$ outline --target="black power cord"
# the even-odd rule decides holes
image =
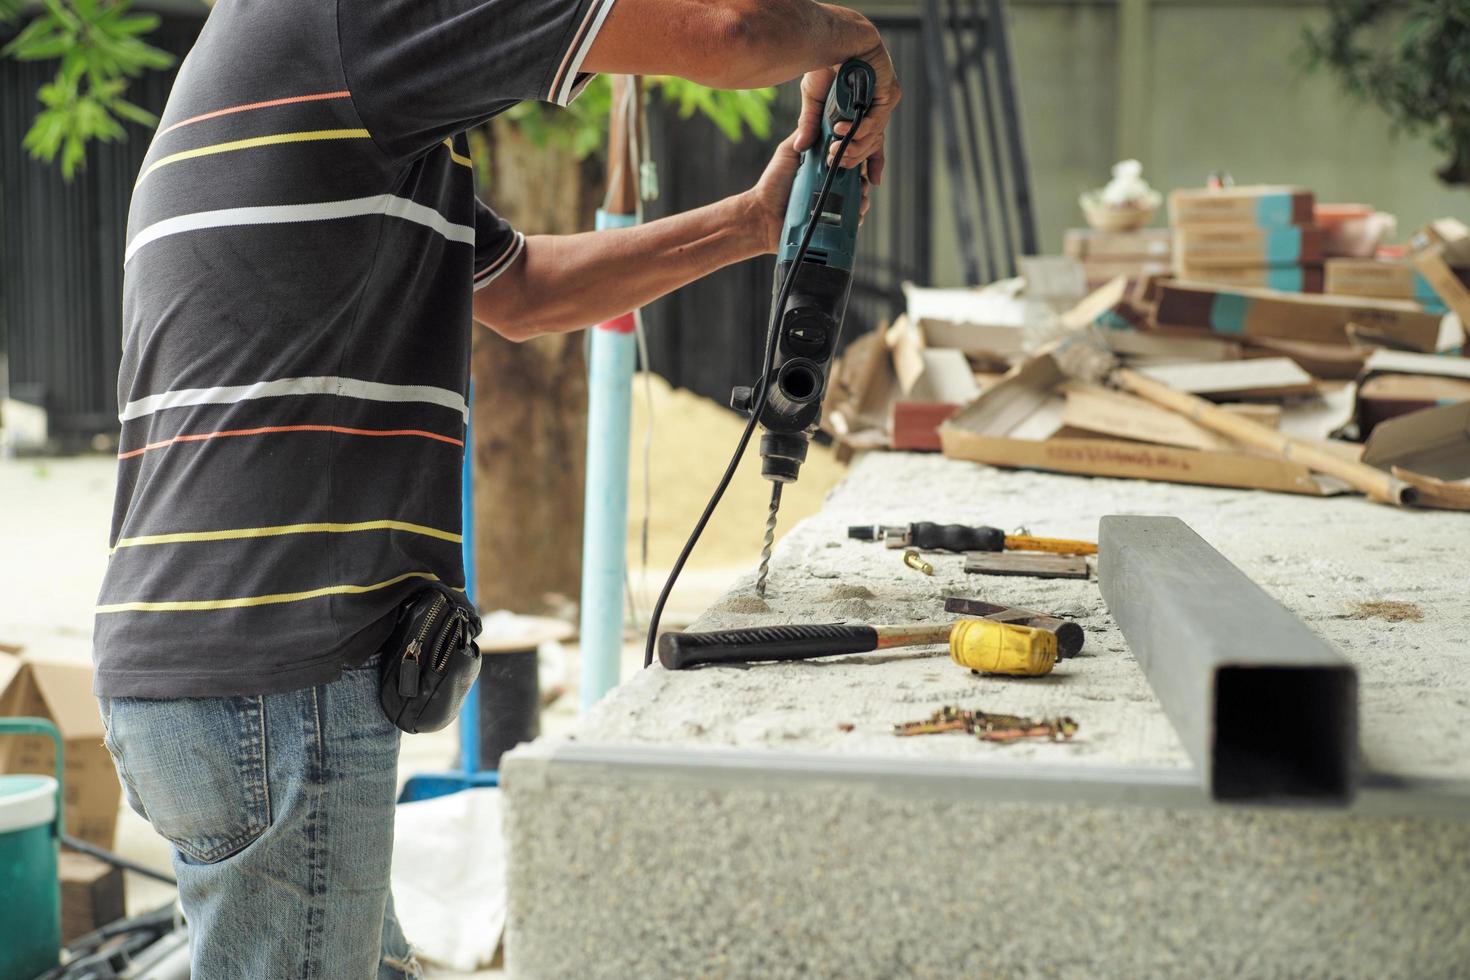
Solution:
[[[758,382],[749,420],[723,475],[676,561],[653,609],[649,623],[644,662],[645,669],[652,665],[659,623],[665,606],[675,584],[693,550],[724,494],[752,437],[768,398],[772,360],[778,331],[796,272],[804,260],[816,228],[818,215],[823,212],[831,187],[845,153],[869,107],[866,99],[855,106],[854,117],[847,133],[841,138],[823,182],[808,214],[804,233],[794,258],[783,280],[773,307],[766,337],[761,376]]]

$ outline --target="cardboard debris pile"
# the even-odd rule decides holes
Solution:
[[[103,849],[112,849],[122,792],[117,775],[103,740],[104,730],[97,701],[92,694],[92,665],[5,651],[0,652],[0,716],[42,717],[54,722],[63,738],[63,814],[66,833]],[[0,773],[54,774],[54,746],[47,737],[26,735],[0,737]]]
[[[1410,484],[1420,505],[1470,508],[1470,361],[1463,324],[1470,323],[1470,228],[1442,220],[1414,235],[1403,259],[1349,259],[1365,294],[1315,293],[1153,276],[1131,280],[1122,273],[1087,295],[1086,264],[1068,256],[1028,260],[1023,277],[979,289],[905,289],[907,311],[888,327],[851,344],[835,373],[824,423],[843,454],[869,449],[940,450],[953,457],[1001,466],[1324,495],[1364,490],[1369,468]],[[1315,213],[1310,193],[1290,188],[1261,193],[1179,194],[1171,198],[1176,246],[1223,269],[1247,269],[1287,250],[1271,242],[1272,230]],[[1228,409],[1229,416],[1119,389],[1118,367],[1132,368],[1132,375]],[[1330,234],[1298,224],[1291,269],[1320,268]],[[1236,418],[1289,437],[1318,453],[1313,467],[1279,440],[1226,423]],[[1114,247],[1118,232],[1069,238],[1073,248]]]

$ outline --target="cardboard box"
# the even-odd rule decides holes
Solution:
[[[81,936],[124,917],[126,911],[124,878],[121,870],[91,856],[63,849],[59,854],[58,869],[60,882],[62,943],[66,944]]]
[[[1200,224],[1178,227],[1175,234],[1174,259],[1177,268],[1251,268],[1293,266],[1320,264],[1323,258],[1323,233],[1315,226],[1262,227],[1230,224]]]
[[[1323,293],[1324,279],[1322,266],[1240,267],[1236,268],[1202,267],[1186,264],[1176,264],[1176,277],[1180,281],[1235,287],[1267,289],[1284,292]]]
[[[64,748],[64,824],[67,833],[106,850],[112,848],[122,791],[110,756],[102,742],[104,731],[97,702],[92,693],[92,669],[90,664],[0,653],[0,715],[44,717],[54,722],[62,733]],[[0,736],[0,772],[54,774],[54,750],[50,739],[43,736]]]
[[[1429,307],[1437,307],[1439,312],[1447,310],[1438,294],[1423,275],[1412,265],[1405,261],[1350,258],[1330,258],[1325,261],[1324,291],[1330,294],[1373,297],[1408,300]],[[1462,267],[1451,271],[1463,283],[1470,283],[1470,268]]]
[[[1441,316],[1425,312],[1419,305],[1397,300],[1324,295],[1299,294],[1172,281],[1161,283],[1155,316],[1158,326],[1211,332],[1233,338],[1275,338],[1320,343],[1349,344],[1348,324],[1359,324],[1418,351],[1434,351],[1440,330]]]
[[[908,320],[920,331],[927,348],[950,348],[982,357],[1015,358],[1024,355],[1026,327],[1039,315],[1026,300],[999,290],[933,289],[904,284]]]
[[[1134,263],[1152,260],[1166,262],[1172,257],[1173,233],[1169,228],[1145,228],[1132,231],[1120,232],[1089,229],[1069,229],[1064,234],[1063,254],[1081,261],[1108,261]]]
[[[1312,395],[1318,391],[1315,379],[1288,357],[1244,360],[1191,363],[1138,367],[1139,372],[1174,389],[1217,401],[1259,399],[1274,399]]]
[[[1391,472],[1397,466],[1438,480],[1453,481],[1470,478],[1470,400],[1418,411],[1387,421],[1375,428],[1364,449],[1363,462]]]
[[[1277,227],[1312,224],[1314,216],[1314,194],[1302,187],[1258,185],[1212,190],[1207,188],[1174,190],[1169,196],[1170,224],[1176,226],[1199,224],[1237,223],[1265,227]]]
[[[947,347],[930,347],[923,332],[904,315],[898,318],[888,332],[888,343],[892,353],[892,361],[898,385],[898,394],[907,401],[934,401],[958,404],[969,401],[980,392],[967,356],[959,350]]]
[[[1459,318],[1468,338],[1470,338],[1470,288],[1457,276],[1453,267],[1457,265],[1470,265],[1470,227],[1455,219],[1440,219],[1420,230],[1410,241],[1412,263],[1447,307]]]
[[[1051,354],[1042,354],[1027,361],[940,427],[941,445],[946,456],[999,466],[1098,476],[1137,478],[1195,484],[1264,489],[1321,496],[1342,491],[1338,482],[1318,477],[1298,462],[1238,452],[1204,451],[1105,438],[1076,438],[1061,428],[1066,414],[1065,400],[1059,389],[1066,379]]]

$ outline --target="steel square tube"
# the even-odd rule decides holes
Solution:
[[[1357,676],[1353,666],[1177,517],[1103,516],[1100,526],[1099,584],[1104,599],[1214,800],[1231,802],[1345,804],[1352,800],[1357,776]]]

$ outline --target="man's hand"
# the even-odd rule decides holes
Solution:
[[[802,158],[796,147],[801,135],[795,132],[780,144],[756,185],[740,196],[750,217],[750,226],[760,235],[759,244],[762,253],[775,253],[780,247],[787,206],[796,173]],[[868,179],[863,178],[863,192],[860,214],[865,216],[870,206]]]
[[[885,160],[885,130],[893,111],[902,96],[890,57],[879,39],[874,47],[857,56],[874,68],[876,85],[872,107],[862,121],[844,156],[844,167],[867,161],[867,177],[874,185],[881,184]],[[801,85],[803,105],[796,133],[796,149],[804,150],[820,137],[823,109],[838,66],[806,72]],[[833,127],[838,136],[845,135],[850,125],[844,122]],[[828,155],[829,163],[835,150],[835,143]]]
[[[795,148],[803,150],[819,137],[821,111],[838,65],[856,56],[871,64],[876,76],[874,103],[843,159],[848,167],[865,162],[874,185],[882,181],[884,165],[884,131],[901,94],[891,59],[875,26],[863,15],[846,7],[809,0],[617,0],[581,65],[583,71],[650,75],[673,74],[714,88],[743,89],[779,84],[802,74],[803,105]],[[847,124],[838,124],[839,136],[847,131]]]

